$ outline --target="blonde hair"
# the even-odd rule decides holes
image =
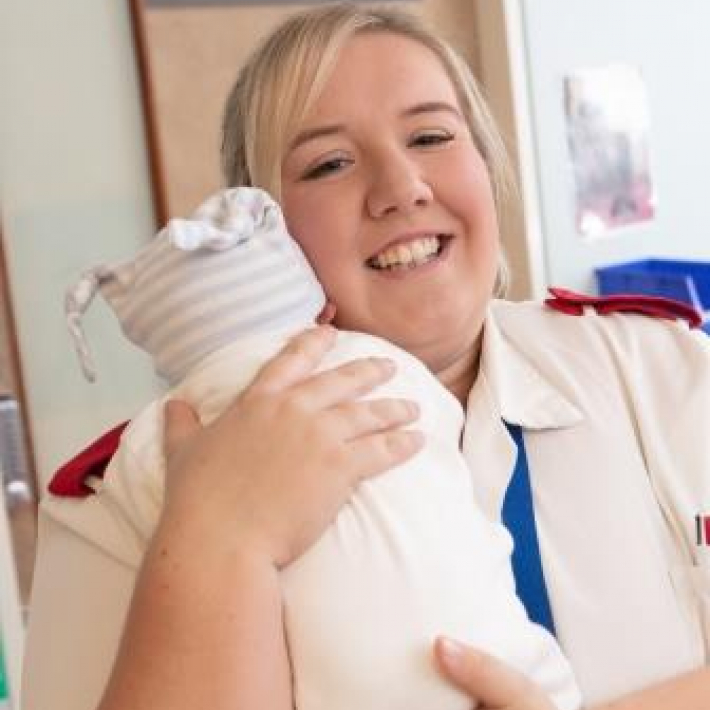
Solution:
[[[486,162],[497,207],[515,184],[503,140],[475,79],[463,58],[447,43],[438,37],[417,17],[396,9],[366,7],[353,3],[335,3],[293,14],[257,48],[242,68],[227,100],[223,121],[222,168],[228,186],[254,186],[267,190],[279,201],[281,196],[281,164],[289,143],[330,76],[342,48],[354,35],[362,33],[391,33],[411,39],[426,47],[439,58],[455,90],[472,137]],[[501,252],[496,289],[498,295],[507,288],[508,270]]]

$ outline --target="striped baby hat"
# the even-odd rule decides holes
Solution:
[[[174,219],[132,259],[116,265],[101,265],[85,272],[66,293],[65,310],[67,321],[85,376],[91,381],[95,381],[95,371],[80,320],[96,293],[100,292],[115,312],[126,336],[153,357],[156,371],[173,385],[205,356],[244,337],[292,327],[298,329],[312,325],[325,303],[325,295],[311,267],[297,244],[287,232],[280,208],[266,192],[255,188],[239,187],[218,192],[202,204],[189,219]]]

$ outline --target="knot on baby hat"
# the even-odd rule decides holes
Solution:
[[[174,219],[131,260],[113,266],[101,265],[84,273],[66,295],[65,307],[67,321],[85,376],[93,382],[95,372],[80,320],[98,291],[115,311],[126,337],[153,356],[156,371],[171,383],[179,381],[193,365],[212,352],[241,338],[277,328],[304,327],[311,325],[325,303],[325,297],[313,271],[296,243],[287,232],[279,207],[266,192],[255,188],[240,187],[219,192],[201,205],[189,219]]]
[[[187,251],[206,249],[217,251],[227,250],[252,236],[257,229],[268,231],[274,229],[282,223],[280,208],[265,191],[254,188],[235,188],[218,193],[201,205],[189,219],[172,219],[167,226],[168,239],[175,247]]]

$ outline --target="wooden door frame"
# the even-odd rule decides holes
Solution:
[[[134,43],[141,101],[141,106],[150,174],[150,179],[156,223],[161,226],[169,220],[165,171],[158,131],[153,75],[151,70],[146,30],[144,0],[128,0],[129,14]]]
[[[478,38],[480,77],[486,96],[502,132],[508,139],[508,147],[520,193],[513,207],[503,208],[503,220],[508,222],[505,238],[509,255],[514,263],[514,298],[544,299],[547,281],[537,153],[534,124],[529,92],[528,55],[525,27],[524,0],[473,0]]]

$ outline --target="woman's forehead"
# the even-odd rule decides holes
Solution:
[[[355,33],[340,48],[331,77],[331,81],[344,74],[354,77],[386,76],[388,78],[400,78],[404,84],[409,84],[422,72],[448,81],[447,72],[439,56],[430,48],[417,39],[390,31],[368,32]]]
[[[343,45],[321,90],[312,103],[304,123],[330,119],[351,109],[383,112],[388,110],[405,115],[418,105],[441,103],[459,108],[457,94],[446,69],[439,56],[428,47],[414,39],[390,32],[363,32],[353,36]]]

